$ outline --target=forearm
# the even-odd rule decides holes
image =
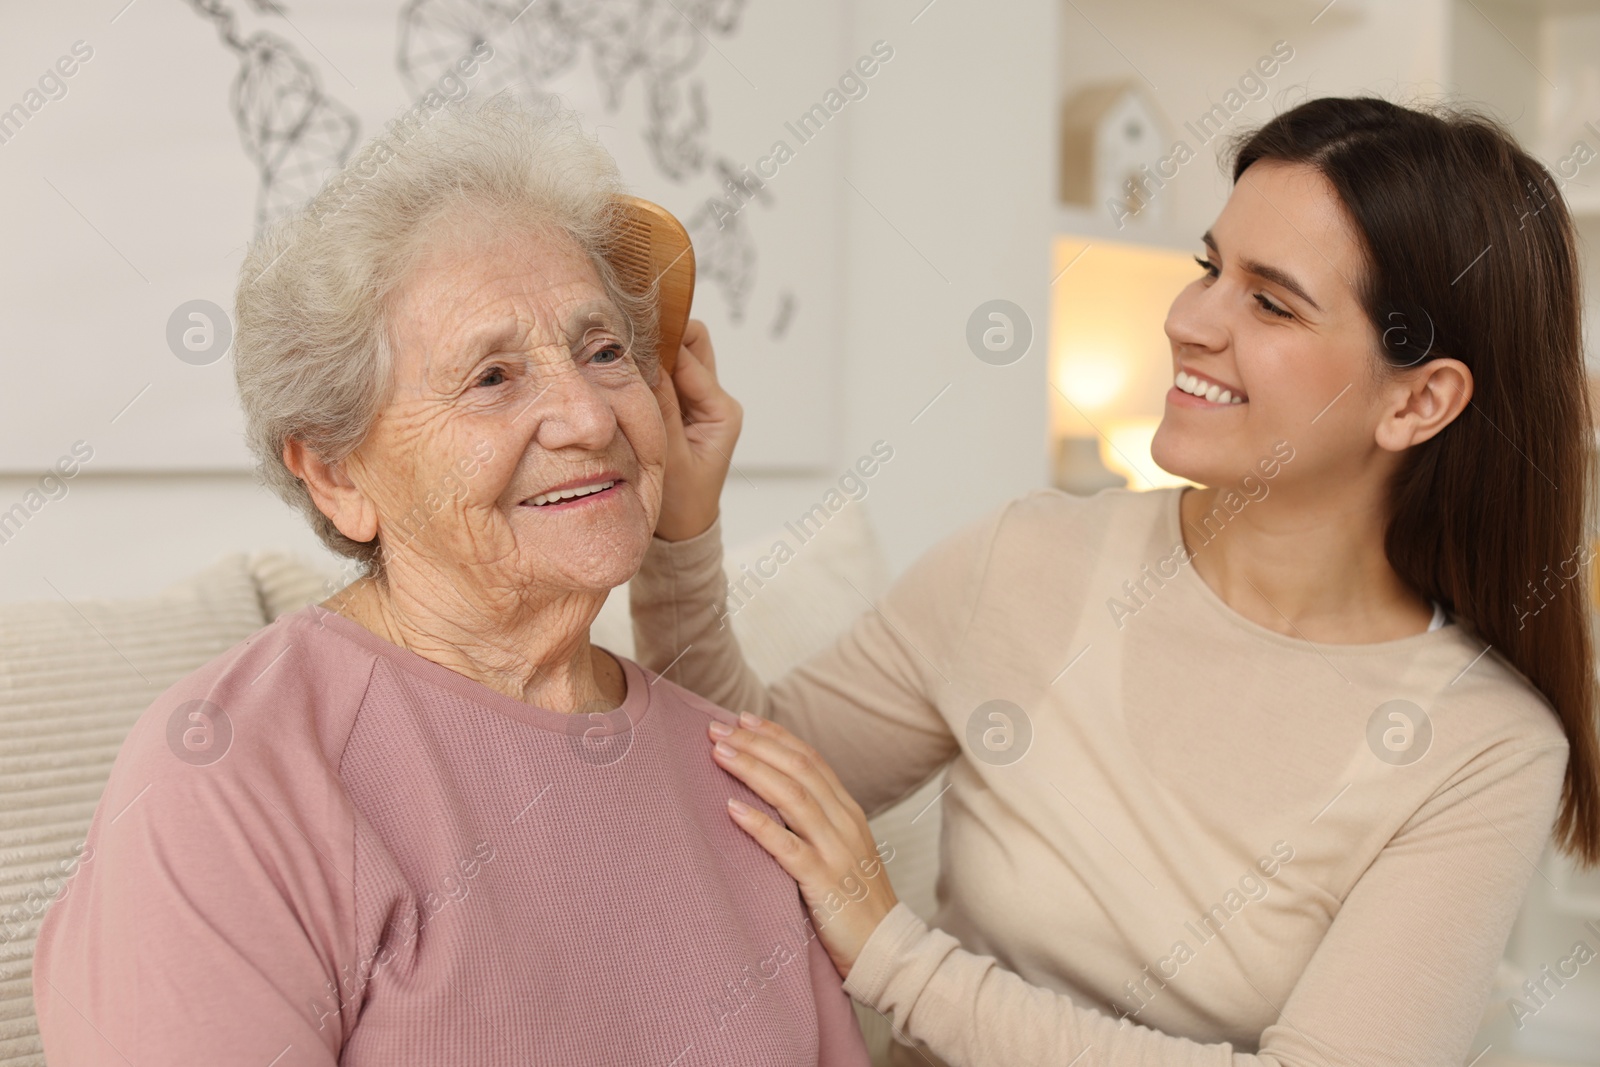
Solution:
[[[716,703],[735,711],[749,711],[778,723],[818,750],[851,794],[871,815],[916,787],[954,756],[957,746],[933,699],[927,676],[935,671],[903,640],[902,631],[928,650],[943,648],[937,637],[918,628],[915,617],[936,618],[941,612],[925,609],[891,627],[880,610],[868,609],[833,644],[822,648],[768,686],[746,662],[723,606],[726,589],[717,525],[699,536],[675,543],[654,542],[630,591],[637,655],[641,663]]]
[[[671,543],[654,537],[640,570],[630,584],[629,593],[637,662],[723,707],[770,717],[771,703],[766,685],[746,662],[725,611],[726,591],[719,520],[697,537]]]
[[[1075,1004],[1067,995],[1031,984],[1001,967],[994,958],[963,951],[952,936],[925,923],[902,902],[887,916],[867,942],[845,982],[846,993],[885,1014],[901,1034],[921,1042],[952,1067],[973,1067],[991,1063],[1085,1067],[1090,1064],[1130,1067],[1284,1067],[1327,1063],[1319,1057],[1295,1058],[1237,1053],[1227,1043],[1205,1044],[1160,1033]]]

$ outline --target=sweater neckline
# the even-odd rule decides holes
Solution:
[[[1178,569],[1178,581],[1193,589],[1196,596],[1224,621],[1250,638],[1284,648],[1300,651],[1310,650],[1347,655],[1372,655],[1406,651],[1440,639],[1439,634],[1454,640],[1453,626],[1443,626],[1388,641],[1365,643],[1322,643],[1283,634],[1265,627],[1241,614],[1224,601],[1196,571],[1191,561],[1185,561]],[[1181,499],[1190,486],[1177,486],[1170,489],[1163,509],[1168,545],[1182,545],[1187,558],[1197,554],[1188,544],[1182,528]]]
[[[619,706],[608,711],[562,713],[517,700],[375,634],[359,623],[314,603],[284,618],[302,617],[306,625],[323,627],[377,655],[395,668],[426,683],[451,692],[465,700],[529,726],[567,735],[577,742],[595,739],[598,745],[607,737],[635,730],[651,708],[651,686],[642,669],[631,659],[606,651],[622,668],[627,695]]]

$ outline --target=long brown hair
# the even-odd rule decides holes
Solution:
[[[1436,436],[1410,449],[1391,484],[1386,553],[1391,566],[1419,593],[1445,605],[1545,696],[1560,718],[1570,747],[1555,840],[1584,866],[1600,863],[1600,777],[1588,562],[1594,443],[1581,334],[1581,300],[1575,235],[1567,207],[1550,173],[1493,120],[1467,110],[1418,111],[1375,98],[1321,98],[1299,105],[1235,141],[1233,181],[1260,159],[1309,165],[1330,182],[1365,243],[1366,270],[1360,295],[1387,368],[1411,367],[1441,355],[1458,359],[1471,370],[1475,386],[1468,407]]]

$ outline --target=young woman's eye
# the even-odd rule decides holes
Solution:
[[[1280,307],[1274,303],[1264,295],[1259,293],[1254,296],[1263,309],[1276,316],[1284,318],[1293,318],[1293,314],[1287,310]]]
[[[1214,279],[1218,276],[1219,272],[1215,264],[1207,259],[1198,256],[1194,256],[1195,261],[1205,272],[1210,277]]]
[[[479,386],[492,386],[500,384],[507,380],[505,372],[501,367],[493,367],[480,378],[477,384]]]

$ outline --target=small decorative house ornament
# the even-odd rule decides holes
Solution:
[[[1162,170],[1175,174],[1171,139],[1157,106],[1135,81],[1090,84],[1064,103],[1061,122],[1060,197],[1063,202],[1105,210],[1118,230],[1132,224],[1158,226],[1164,214]]]

